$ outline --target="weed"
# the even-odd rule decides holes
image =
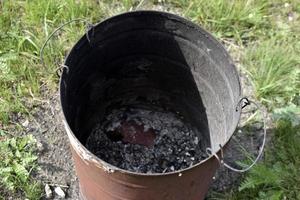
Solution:
[[[300,154],[299,156],[300,148],[300,126],[292,126],[291,122],[287,120],[278,120],[272,147],[266,153],[264,163],[259,164],[251,170],[244,181],[240,186],[239,191],[243,191],[239,195],[243,196],[244,194],[253,197],[249,199],[270,199],[274,200],[287,199],[300,199],[299,191],[300,189]]]
[[[7,136],[1,136],[0,145],[0,176],[1,178],[0,183],[4,190],[17,192],[21,192],[29,199],[39,199],[41,195],[41,185],[36,181],[30,178],[30,174],[37,169],[37,157],[35,154],[35,146],[36,142],[32,135],[26,135],[28,136],[8,138]]]
[[[292,126],[296,126],[300,125],[300,106],[298,106],[292,103],[290,103],[286,106],[281,108],[278,108],[274,109],[273,113],[273,118],[275,121],[282,120],[287,120],[291,122],[292,124]]]

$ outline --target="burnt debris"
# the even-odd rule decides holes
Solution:
[[[199,162],[207,156],[200,145],[201,137],[192,130],[192,128],[185,124],[179,115],[171,112],[161,110],[157,111],[137,108],[122,108],[124,109],[114,110],[109,114],[95,127],[87,140],[86,147],[101,159],[113,165],[129,171],[144,173],[160,173],[171,172],[187,168]]]

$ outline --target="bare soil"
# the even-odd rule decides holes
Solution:
[[[62,122],[58,93],[54,94],[47,94],[37,107],[33,108],[32,112],[33,118],[25,128],[25,134],[32,134],[37,138],[38,154],[38,161],[40,168],[34,175],[35,178],[42,181],[44,187],[48,183],[52,189],[53,195],[53,199],[60,199],[56,194],[55,196],[54,188],[57,186],[61,187],[66,194],[66,199],[79,200],[78,192],[79,193],[77,177],[76,177],[67,135],[66,134]],[[23,119],[21,117],[15,120],[22,124]],[[46,199],[45,196],[41,199]]]

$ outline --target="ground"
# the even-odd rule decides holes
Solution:
[[[119,13],[137,9],[149,9],[169,11],[187,18],[200,25],[210,32],[226,47],[239,71],[244,95],[262,105],[267,114],[268,141],[264,156],[256,166],[247,173],[239,174],[221,167],[217,173],[206,199],[299,199],[300,149],[299,129],[300,119],[300,58],[300,8],[298,0],[218,0],[214,1],[198,0],[162,0],[136,1],[132,0],[94,1],[60,0],[42,1],[38,0],[26,1],[8,1],[0,1],[0,170],[0,199],[36,199],[45,198],[44,188],[47,183],[53,188],[59,186],[65,191],[68,199],[78,199],[78,185],[70,152],[68,140],[62,125],[58,91],[58,79],[56,72],[70,48],[79,37],[84,34],[85,24],[72,24],[54,37],[45,50],[45,66],[40,63],[39,52],[44,42],[51,32],[61,24],[75,18],[85,18],[94,23]],[[249,154],[256,155],[262,132],[261,116],[258,112],[252,111],[243,114],[241,127],[237,129],[234,139],[229,144],[226,161],[238,167],[244,166],[245,158],[249,158]],[[244,161],[237,165],[236,160]],[[241,153],[240,148],[244,149]]]

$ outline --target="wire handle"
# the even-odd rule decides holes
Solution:
[[[224,162],[223,149],[222,145],[220,143],[221,157],[218,156],[214,151],[214,154],[210,148],[208,148],[206,150],[207,154],[215,156],[215,157],[221,165],[223,165],[227,168],[235,172],[243,173],[249,170],[258,162],[261,157],[263,153],[264,147],[265,149],[266,137],[267,132],[266,129],[266,119],[265,112],[263,112],[263,109],[256,103],[252,101],[245,97],[244,97],[239,101],[238,106],[242,109],[248,105],[253,104],[257,107],[257,111],[258,109],[264,115],[263,118],[263,141],[258,154],[256,158],[251,165],[243,169],[239,169],[235,168]]]
[[[81,18],[75,18],[77,19],[73,19],[61,25],[52,32],[46,40],[42,46],[41,50],[40,51],[40,60],[44,68],[46,68],[44,61],[44,50],[46,46],[53,36],[59,31],[67,25],[68,25],[74,22],[84,22],[86,25],[86,34],[85,34],[88,41],[91,45],[91,39],[89,35],[89,31],[92,30],[92,38],[94,35],[94,25],[85,19]]]

